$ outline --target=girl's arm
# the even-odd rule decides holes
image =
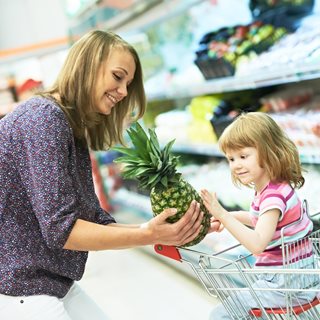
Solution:
[[[248,226],[253,227],[252,221],[250,215],[248,211],[231,211],[233,212],[228,212],[239,221],[244,224]]]
[[[180,220],[175,223],[171,224],[165,221],[168,217],[176,214],[176,209],[166,209],[161,214],[150,220],[147,224],[143,224],[139,229],[137,225],[120,225],[116,224],[102,225],[90,222],[80,219],[76,221],[64,246],[64,249],[81,251],[85,251],[128,248],[159,243],[167,245],[182,245],[194,239],[199,233],[202,227],[201,222],[204,214],[200,210],[200,205],[193,201],[185,214]]]
[[[207,190],[202,190],[201,195],[205,205],[212,215],[221,222],[228,231],[245,247],[253,254],[259,254],[264,251],[274,234],[280,214],[280,210],[276,209],[269,210],[260,216],[255,228],[254,230],[243,224],[238,218],[243,218],[242,214],[238,214],[234,215],[224,209],[219,203],[215,195],[210,194]]]

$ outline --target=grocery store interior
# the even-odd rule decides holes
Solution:
[[[305,172],[306,183],[297,193],[307,201],[310,215],[320,212],[319,192],[320,163],[320,0],[109,0],[0,0],[0,118],[13,110],[17,104],[43,88],[48,88],[53,83],[71,45],[83,34],[94,29],[115,31],[135,47],[141,59],[148,102],[147,112],[140,123],[146,128],[154,128],[162,146],[174,138],[173,152],[179,156],[179,170],[197,191],[204,187],[216,192],[219,200],[226,207],[232,209],[248,209],[253,194],[250,188],[237,188],[232,184],[227,163],[216,145],[222,131],[241,112],[260,111],[269,113],[297,145]],[[132,319],[137,320],[195,320],[208,319],[209,313],[218,300],[209,294],[188,264],[164,256],[148,245],[142,248],[91,252],[81,285],[105,311],[112,320]],[[153,216],[149,195],[140,190],[136,182],[122,177],[120,166],[112,161],[120,155],[114,151],[92,152],[93,173],[97,195],[102,206],[121,223],[144,223]],[[236,243],[225,229],[222,233],[208,234],[202,242],[194,246],[193,250],[212,254]]]

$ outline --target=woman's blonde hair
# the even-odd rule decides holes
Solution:
[[[146,98],[143,83],[143,77],[141,63],[138,55],[135,49],[128,43],[119,36],[111,32],[107,32],[99,30],[95,30],[88,33],[78,40],[70,49],[68,55],[53,87],[49,90],[43,93],[43,95],[51,95],[57,93],[60,97],[60,106],[65,113],[73,130],[75,138],[83,142],[88,143],[89,147],[94,150],[101,150],[106,149],[117,143],[123,143],[123,132],[126,121],[135,121],[143,116],[146,108]],[[117,103],[116,109],[114,107],[109,115],[102,115],[98,113],[92,112],[95,108],[95,91],[97,76],[100,67],[108,58],[112,49],[120,49],[129,52],[133,57],[136,66],[134,78],[128,87],[128,94],[124,99]]]
[[[244,113],[237,117],[224,131],[219,140],[219,147],[225,155],[230,150],[237,150],[248,147],[252,147],[257,149],[259,160],[259,165],[266,170],[272,182],[286,182],[295,188],[299,188],[303,186],[305,180],[302,174],[302,168],[300,163],[299,154],[296,145],[289,139],[287,135],[279,126],[272,117],[265,113],[261,112],[252,112],[248,113]],[[233,182],[237,185],[242,184],[236,176],[232,175]]]

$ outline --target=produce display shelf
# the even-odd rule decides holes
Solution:
[[[276,69],[264,70],[266,69],[259,70],[253,75],[237,75],[230,77],[219,78],[205,81],[205,80],[198,83],[192,83],[192,85],[181,85],[177,84],[171,87],[165,88],[161,87],[161,92],[154,92],[151,94],[147,94],[149,101],[168,99],[168,100],[182,98],[198,96],[202,95],[237,91],[250,89],[254,89],[271,86],[290,83],[316,79],[320,78],[320,64],[313,64],[297,65],[292,65],[288,64],[284,65],[279,65]]]
[[[188,145],[178,144],[173,146],[173,151],[179,153],[194,154],[199,155],[210,156],[215,157],[222,158],[225,156],[218,150],[218,145],[212,144],[192,144]],[[314,150],[308,154],[309,153],[306,153],[302,150],[300,150],[300,159],[302,164],[320,164],[320,154],[315,154]]]

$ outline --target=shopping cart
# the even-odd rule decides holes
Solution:
[[[188,248],[168,246],[158,244],[153,247],[157,253],[189,265],[209,295],[219,299],[228,313],[231,319],[237,320],[244,319],[289,319],[320,320],[319,306],[320,302],[320,230],[314,231],[306,237],[297,241],[285,244],[284,229],[282,229],[282,248],[283,266],[272,268],[252,267],[253,254],[238,254],[245,251],[239,243],[213,254],[209,254]],[[265,281],[260,281],[262,274],[264,279],[271,277],[282,277],[283,283],[282,289],[265,286]],[[280,296],[278,303],[269,306],[270,296],[275,294]],[[304,202],[304,212],[307,212],[306,203]]]

